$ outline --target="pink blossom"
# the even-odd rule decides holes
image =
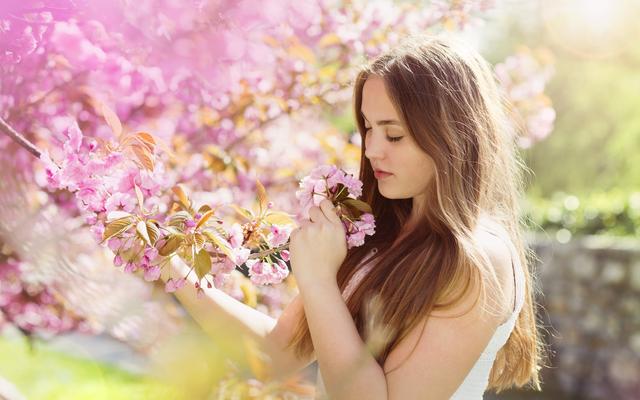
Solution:
[[[247,261],[251,251],[250,249],[240,247],[242,248],[238,248],[232,249],[233,255],[234,256],[233,261],[235,265],[239,266],[243,264]]]
[[[144,275],[144,279],[147,281],[155,281],[159,279],[161,273],[161,269],[160,266],[156,265],[154,266],[150,266],[145,269]]]
[[[102,241],[104,233],[105,227],[101,222],[99,222],[89,228],[90,232],[94,235],[94,238],[98,241]]]
[[[242,245],[244,240],[243,231],[241,225],[235,222],[228,231],[229,237],[228,241],[232,248],[238,248]]]
[[[114,266],[118,267],[122,266],[124,262],[121,256],[120,255],[116,255],[113,260]]]
[[[257,285],[262,285],[271,283],[271,279],[270,274],[271,270],[271,266],[267,263],[261,260],[255,259],[251,259],[253,260],[248,260],[246,264],[249,269],[249,275],[251,282]]]
[[[138,266],[134,263],[130,261],[131,262],[127,262],[124,268],[124,272],[131,273],[132,273],[138,270]]]
[[[169,293],[177,291],[179,289],[184,286],[186,282],[186,278],[182,278],[175,280],[173,278],[169,278],[166,283],[165,286],[165,291]]]
[[[306,217],[310,208],[314,205],[318,206],[320,202],[323,198],[327,198],[333,202],[338,201],[337,198],[341,198],[339,190],[343,187],[347,189],[351,197],[359,197],[362,193],[362,183],[356,178],[332,165],[322,165],[312,170],[310,174],[302,179],[300,183],[301,189],[296,193],[296,197],[300,200],[300,206],[302,209],[302,215]],[[357,221],[351,221],[343,216],[341,218],[346,231],[348,248],[350,248],[362,245],[366,236],[375,234],[375,221],[373,215],[369,213],[364,213]],[[317,193],[322,193],[321,198],[316,200]]]
[[[113,252],[117,252],[122,245],[122,241],[118,238],[114,237],[115,238],[112,238],[107,241],[107,245]]]
[[[285,244],[288,240],[292,230],[291,226],[284,226],[272,225],[270,228],[270,233],[268,238],[268,242],[271,247],[275,248]]]
[[[128,193],[123,193],[119,192],[113,194],[107,199],[105,205],[106,212],[123,210],[121,211],[131,212],[135,209],[137,202],[136,198]]]
[[[146,263],[150,263],[154,261],[157,258],[159,254],[158,250],[154,247],[146,247],[144,251],[144,255],[143,257],[146,262]]]

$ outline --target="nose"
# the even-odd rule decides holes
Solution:
[[[365,149],[365,156],[370,160],[379,160],[384,158],[384,144],[381,140],[377,139],[373,131],[369,131],[369,133],[365,137],[365,143],[364,141]]]

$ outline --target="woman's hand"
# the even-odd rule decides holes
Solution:
[[[342,222],[336,213],[333,204],[328,200],[323,200],[318,207],[312,207],[309,212],[310,220],[304,222],[291,233],[289,250],[292,269],[298,285],[302,286],[319,282],[336,282],[337,272],[347,253],[346,236]]]

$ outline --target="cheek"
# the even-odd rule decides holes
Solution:
[[[425,189],[434,176],[434,164],[432,159],[421,152],[418,154],[413,154],[405,159],[407,168],[405,169],[408,186],[415,190],[421,191]]]

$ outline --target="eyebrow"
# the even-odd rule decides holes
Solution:
[[[396,125],[401,126],[401,124],[399,121],[395,120],[380,120],[375,123],[380,126],[391,125]],[[361,114],[366,121],[369,122],[368,120],[362,111],[361,110]]]

